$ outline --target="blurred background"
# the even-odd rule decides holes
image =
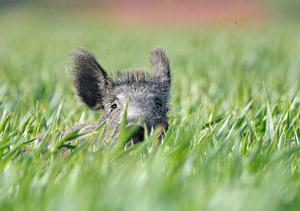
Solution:
[[[155,24],[176,25],[193,25],[193,27],[200,27],[200,25],[221,24],[258,24],[264,21],[276,18],[276,21],[286,19],[297,21],[300,13],[300,5],[299,1],[295,0],[279,1],[281,0],[172,0],[116,0],[112,1],[108,0],[67,0],[63,1],[55,0],[46,0],[42,1],[34,0],[0,0],[0,6],[2,10],[12,10],[17,8],[26,7],[36,8],[37,11],[48,9],[54,9],[58,13],[74,13],[71,15],[82,15],[91,16],[94,18],[109,20],[121,23]]]
[[[165,48],[170,59],[174,74],[174,88],[178,85],[183,86],[194,80],[198,90],[209,93],[209,89],[218,91],[220,87],[229,87],[232,83],[230,75],[236,75],[248,79],[250,74],[257,86],[251,85],[254,96],[255,89],[261,85],[261,78],[275,90],[274,77],[295,80],[295,57],[298,53],[300,9],[299,1],[295,0],[282,1],[278,0],[192,0],[185,1],[181,0],[170,1],[166,0],[117,0],[113,1],[105,0],[100,1],[72,0],[67,1],[51,0],[40,1],[34,0],[0,0],[0,84],[7,88],[7,96],[11,96],[13,108],[28,109],[37,101],[56,106],[62,98],[68,101],[75,101],[70,81],[71,61],[67,54],[75,50],[78,46],[82,46],[93,52],[107,71],[111,72],[122,69],[149,67],[148,54],[151,49],[156,46],[161,46]],[[243,95],[239,98],[244,104],[249,99]],[[233,89],[242,90],[242,82]],[[279,61],[285,57],[293,61],[293,65],[287,60]],[[234,91],[228,89],[226,93],[233,96]],[[214,91],[211,100],[218,100]],[[278,80],[280,89],[285,81]],[[195,105],[200,102],[200,98],[196,96]],[[63,96],[66,91],[71,95]],[[289,67],[294,70],[288,72]],[[270,71],[277,70],[270,75]]]

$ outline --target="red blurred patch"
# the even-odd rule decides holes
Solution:
[[[216,23],[225,24],[223,23],[237,24],[241,22],[246,23],[250,23],[258,21],[263,17],[262,6],[254,1],[204,1],[199,2],[191,1],[166,1],[162,2],[154,1],[148,1],[144,2],[136,1],[119,1],[115,2],[103,2],[98,8],[91,8],[100,16],[123,22],[144,23],[178,24],[207,24]]]

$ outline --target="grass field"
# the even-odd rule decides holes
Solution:
[[[174,210],[298,210],[300,205],[300,148],[299,144],[300,132],[300,46],[299,27],[289,27],[281,25],[248,29],[235,28],[209,29],[148,29],[138,30],[77,17],[38,13],[34,15],[20,11],[14,12],[1,11],[0,16],[0,153],[0,210]],[[151,139],[126,150],[115,143],[90,149],[89,144],[93,133],[86,143],[72,150],[70,156],[65,159],[59,151],[60,139],[50,146],[50,153],[43,153],[43,144],[32,144],[32,149],[26,154],[20,154],[20,149],[31,142],[38,132],[44,131],[55,138],[62,129],[80,121],[95,121],[102,113],[90,111],[75,97],[70,80],[72,61],[66,55],[75,48],[84,46],[95,54],[104,68],[110,72],[136,67],[149,67],[149,51],[156,46],[163,46],[170,59],[173,77],[171,109],[169,116],[170,128],[161,146],[153,145]]]

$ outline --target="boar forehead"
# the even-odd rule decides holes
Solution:
[[[127,99],[129,99],[129,101],[144,100],[148,100],[152,99],[160,94],[158,87],[153,84],[151,85],[147,84],[143,84],[135,83],[134,84],[126,85],[122,85],[115,87],[114,92],[117,99],[123,102],[124,101],[126,102]]]
[[[124,90],[116,95],[116,97],[119,101],[126,102],[128,98],[129,100],[130,101],[141,101],[154,99],[154,98],[157,94],[156,92],[149,90],[141,90],[135,89],[133,90]]]

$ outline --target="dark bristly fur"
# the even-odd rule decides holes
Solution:
[[[65,135],[79,128],[87,127],[86,132],[94,131],[105,119],[108,125],[103,138],[108,141],[110,136],[109,131],[111,131],[111,135],[114,139],[118,136],[121,119],[124,111],[125,105],[128,99],[128,106],[127,127],[134,124],[138,124],[142,128],[146,126],[148,132],[159,126],[166,130],[168,129],[167,116],[169,109],[171,78],[169,63],[167,56],[161,48],[156,48],[150,52],[150,61],[154,72],[154,76],[145,70],[140,70],[120,71],[113,77],[108,76],[107,74],[97,61],[93,55],[83,48],[79,48],[77,51],[71,54],[74,59],[75,63],[73,71],[73,83],[78,96],[90,109],[94,110],[103,109],[103,113],[97,123],[88,123],[76,124],[71,128],[64,131],[62,135]],[[134,142],[142,141],[139,135],[139,138],[133,137]]]
[[[75,64],[73,73],[74,79],[73,78],[75,88],[79,97],[81,98],[83,102],[87,105],[93,110],[103,109],[102,105],[102,101],[105,89],[109,86],[110,81],[111,81],[106,73],[103,69],[99,64],[93,55],[83,48],[79,48],[78,51],[73,53],[72,55],[75,61]]]

